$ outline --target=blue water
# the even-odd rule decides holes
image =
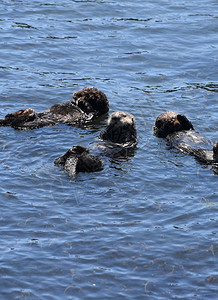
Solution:
[[[218,54],[218,2],[213,0],[185,1],[173,0],[126,1],[102,0],[97,1],[48,0],[26,1],[0,0],[0,117],[19,109],[33,107],[38,113],[56,103],[62,103],[72,98],[72,93],[87,86],[94,86],[106,93],[110,102],[110,113],[121,110],[135,114],[138,136],[138,145],[134,156],[125,161],[114,160],[103,156],[105,170],[90,174],[79,174],[72,179],[52,162],[73,145],[77,144],[88,147],[95,141],[102,129],[106,126],[107,116],[87,128],[82,129],[61,125],[28,131],[17,131],[8,127],[0,127],[0,146],[1,179],[0,200],[0,299],[7,299],[203,299],[217,299],[218,288],[217,197],[218,192],[217,177],[209,166],[200,165],[194,158],[169,149],[164,141],[153,136],[152,130],[156,117],[165,110],[173,110],[183,113],[191,120],[195,128],[213,141],[217,140],[218,115]]]

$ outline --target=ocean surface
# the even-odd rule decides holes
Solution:
[[[63,103],[71,99],[74,92],[82,88],[92,86],[99,88],[107,95],[110,103],[110,113],[84,128],[61,125],[26,131],[18,131],[8,127],[0,127],[0,299],[44,299],[48,300],[73,299],[165,299],[217,299],[218,289],[218,239],[217,235],[218,191],[218,177],[209,166],[202,165],[193,158],[169,148],[164,140],[153,136],[152,127],[158,115],[167,110],[173,110],[185,114],[191,121],[196,129],[214,141],[218,139],[218,2],[214,0],[187,1],[171,0],[126,1],[104,0],[88,1],[58,0],[0,0],[0,118],[11,112],[30,107],[40,112],[57,103]],[[108,116],[115,111],[126,111],[135,115],[139,143],[134,154],[127,159],[120,160],[102,156],[105,169],[95,173],[81,173],[71,178],[60,168],[54,165],[54,160],[74,145],[80,145],[90,148],[106,125]]]

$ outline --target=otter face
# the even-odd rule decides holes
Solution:
[[[216,141],[213,147],[213,159],[215,163],[218,163],[218,141]]]
[[[122,112],[114,112],[114,114],[113,112],[108,120],[108,125],[121,127],[126,126],[135,126],[135,121],[134,116],[128,113]]]
[[[135,125],[135,120],[134,116],[128,113],[124,112],[113,112],[108,121],[108,125],[106,129],[101,133],[100,137],[104,140],[110,141],[114,143],[122,144],[131,143],[136,143],[137,139],[137,137]]]
[[[157,117],[154,128],[154,133],[157,137],[161,137],[164,138],[169,134],[178,131],[194,129],[192,123],[183,115],[172,111],[168,111],[164,113],[163,113]]]
[[[97,115],[101,115],[109,111],[109,103],[106,95],[102,92],[96,88],[92,87],[88,87],[78,91],[73,94],[73,102],[83,111],[88,114],[93,113]]]

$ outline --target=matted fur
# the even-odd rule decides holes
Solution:
[[[218,164],[218,141],[214,143],[201,134],[194,130],[192,123],[188,120],[186,116],[172,111],[168,111],[159,115],[156,120],[154,128],[154,134],[158,137],[166,138],[167,141],[170,146],[175,148],[186,154],[189,154],[195,156],[195,158],[202,162],[206,164]]]
[[[109,103],[106,95],[101,91],[96,88],[92,87],[88,87],[78,91],[73,94],[73,99],[65,103],[61,104],[56,104],[52,106],[46,110],[42,112],[37,113],[32,109],[30,108],[6,115],[5,118],[0,119],[0,126],[10,126],[16,129],[32,129],[47,126],[51,126],[55,125],[59,123],[64,123],[68,125],[80,126],[91,120],[95,119],[101,115],[106,113],[109,109]]]

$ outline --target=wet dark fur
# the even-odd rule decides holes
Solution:
[[[101,170],[103,166],[103,161],[98,158],[89,154],[89,150],[81,146],[73,146],[73,147],[66,152],[66,153],[55,160],[54,163],[59,166],[62,166],[67,173],[71,176],[75,175],[76,173],[83,172],[93,172]]]
[[[165,138],[170,146],[175,148],[186,154],[193,155],[197,159],[203,163],[208,164],[218,164],[218,141],[213,145],[212,141],[208,139],[201,134],[195,131],[192,123],[183,115],[172,111],[163,113],[157,117],[154,128],[154,134],[158,137]]]
[[[98,147],[102,148],[105,154],[106,155],[115,158],[123,158],[134,155],[136,144],[137,146],[137,135],[135,123],[135,119],[133,115],[125,112],[115,112],[109,117],[108,124],[105,130],[101,131],[99,138],[102,143],[99,143]]]
[[[176,113],[177,112],[170,111],[166,111],[168,112],[163,113],[157,117],[154,128],[154,132],[157,137],[165,138],[171,133],[186,130],[190,130],[190,129],[194,130],[194,128],[191,122],[187,119],[185,115]]]
[[[128,113],[124,112],[114,112],[110,117],[108,123],[108,125],[105,130],[102,131],[100,135],[100,139],[125,146],[130,146],[136,143],[137,141],[137,136],[134,116]]]
[[[105,94],[99,90],[91,87],[92,88],[85,88],[73,94],[73,100],[67,102],[63,104],[56,104],[49,108],[43,112],[37,113],[31,108],[20,110],[14,113],[7,114],[4,119],[0,119],[0,126],[10,126],[16,129],[31,129],[38,128],[46,126],[51,126],[55,125],[59,123],[64,123],[68,125],[82,125],[87,122],[96,118],[103,114],[107,113],[109,109],[109,104],[107,98]]]
[[[200,149],[196,149],[193,151],[193,155],[200,161],[205,164],[216,164],[217,172],[218,170],[218,141],[216,141],[213,146],[213,150]]]
[[[128,156],[136,144],[137,142],[137,136],[135,126],[135,121],[134,117],[130,114],[122,112],[115,112],[110,116],[109,120],[108,125],[105,130],[104,129],[100,135],[100,141],[102,141],[102,144],[98,143],[96,148],[103,150],[98,155],[110,156],[115,158],[126,157]],[[71,176],[72,176],[79,172],[92,172],[96,171],[101,170],[103,166],[103,162],[97,157],[93,156],[89,154],[89,150],[83,147],[79,146],[74,146],[63,155],[55,160],[55,165],[63,166],[65,171]]]

